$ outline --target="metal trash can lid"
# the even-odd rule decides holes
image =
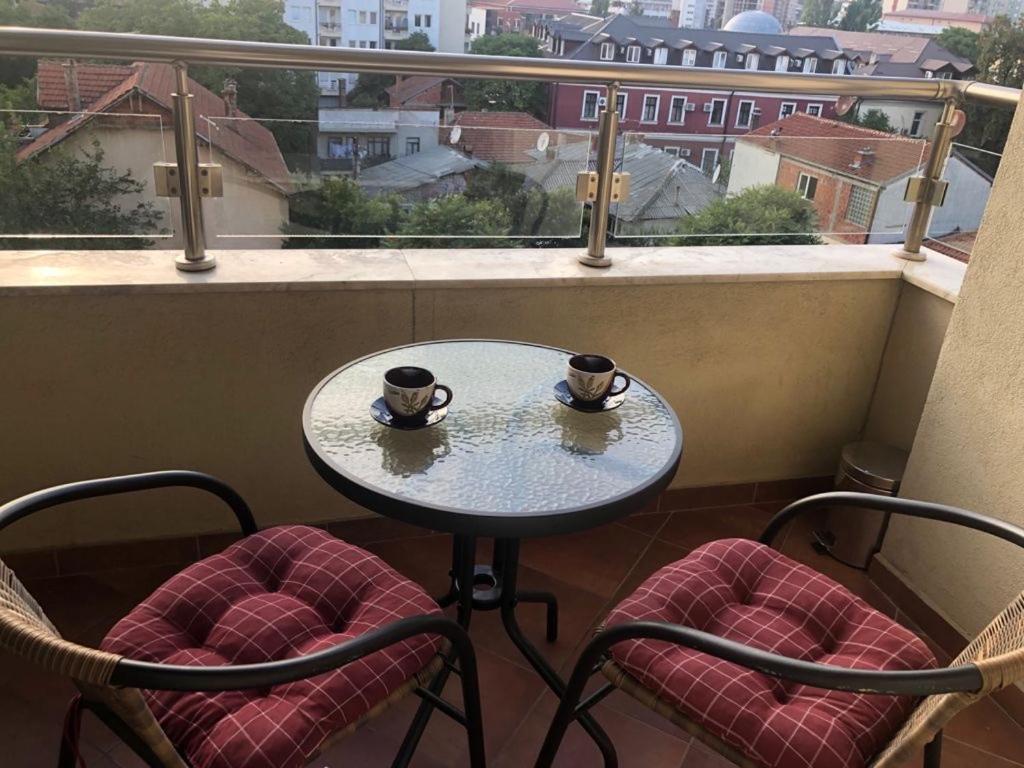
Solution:
[[[842,449],[840,471],[858,482],[884,492],[896,493],[902,479],[908,457],[907,452],[891,446],[875,442],[855,442],[847,445]]]

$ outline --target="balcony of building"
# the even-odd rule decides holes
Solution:
[[[306,523],[369,551],[435,595],[447,587],[452,537],[375,515],[327,486],[304,454],[300,425],[306,395],[330,370],[381,349],[439,339],[506,339],[604,353],[659,392],[679,418],[685,438],[679,470],[653,502],[589,531],[524,540],[519,578],[526,589],[554,591],[561,606],[559,637],[547,643],[541,607],[521,608],[524,631],[564,677],[609,611],[659,569],[715,539],[755,538],[774,513],[796,498],[830,489],[844,445],[866,439],[909,454],[899,496],[961,506],[1021,526],[1023,422],[1018,197],[1024,170],[1024,125],[1018,117],[993,180],[961,147],[936,167],[929,154],[941,139],[793,133],[736,136],[729,168],[702,136],[627,129],[616,135],[468,120],[442,127],[435,110],[325,110],[319,121],[292,121],[292,151],[280,149],[276,121],[232,112],[228,97],[197,95],[193,144],[207,172],[217,165],[222,191],[200,199],[199,240],[180,197],[149,199],[161,216],[129,230],[61,231],[42,208],[30,229],[0,234],[0,312],[2,500],[69,481],[169,468],[200,469],[229,481],[248,500],[260,527]],[[0,552],[66,638],[95,647],[116,621],[173,574],[235,541],[217,504],[187,490],[163,489],[140,495],[90,500],[39,513],[1,531]],[[1010,545],[930,521],[894,519],[867,570],[848,567],[813,546],[822,519],[793,525],[775,545],[782,554],[835,580],[866,604],[918,634],[944,666],[1022,589],[1024,560]],[[558,701],[505,636],[495,613],[479,613],[470,633],[478,655],[488,764],[507,768],[533,765]],[[71,682],[0,653],[0,732],[10,765],[54,765]],[[593,707],[625,767],[720,768],[732,764],[683,729],[620,692]],[[1013,684],[957,715],[946,727],[942,766],[1024,766],[1024,692]],[[713,244],[745,233],[676,228],[679,220],[744,191],[745,186],[795,189],[817,213],[807,224],[761,244]],[[138,177],[176,159],[173,104],[152,99],[143,114],[35,123],[20,151],[55,129],[99,140],[124,168],[132,151],[145,156]],[[389,765],[420,702],[411,695],[315,759],[322,766]],[[462,728],[436,713],[411,765],[469,765]],[[125,743],[92,717],[84,718],[80,751],[90,768],[143,766]],[[600,200],[586,199],[588,174],[629,174],[629,195],[604,200],[608,232],[596,244],[590,228]],[[920,201],[902,201],[907,177],[956,182],[920,225]],[[600,752],[574,725],[555,765],[600,766]],[[343,195],[366,195],[360,217],[333,228],[316,206]],[[326,51],[309,68],[357,71],[383,52]],[[467,193],[479,207],[473,217],[425,213]],[[516,183],[480,191],[477,174],[499,171]],[[388,149],[353,173],[368,139],[378,148]],[[507,200],[523,192],[523,217],[510,217]],[[965,247],[962,234],[972,216],[976,233]],[[385,200],[400,224],[379,215]]]

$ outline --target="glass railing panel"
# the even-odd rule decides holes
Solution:
[[[956,142],[952,146],[949,159],[942,175],[949,184],[944,205],[934,208],[924,246],[965,262],[969,260],[989,197],[993,179],[1002,157],[1000,153]]]
[[[907,177],[920,172],[929,146],[925,140],[873,131],[850,135],[849,126],[839,122],[819,121],[821,125],[788,126],[784,119],[760,132],[713,136],[705,134],[624,133],[620,139],[619,170],[630,173],[630,197],[612,208],[614,237],[641,238],[686,245],[861,243],[900,243],[904,239],[912,205],[902,200]]]
[[[177,230],[177,200],[156,196],[153,163],[174,161],[173,131],[162,115],[77,111],[0,110],[0,249],[130,249],[147,247],[168,248],[181,247],[174,234]]]
[[[437,110],[323,109],[320,121],[281,121],[202,115],[200,133],[211,136],[205,156],[223,167],[224,197],[206,202],[206,232],[210,248],[415,247],[481,247],[580,240],[584,208],[575,198],[576,176],[590,164],[592,138],[589,133],[548,129],[500,128],[440,124]]]

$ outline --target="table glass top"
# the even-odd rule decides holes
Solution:
[[[307,439],[329,466],[362,486],[427,507],[486,515],[531,515],[597,507],[662,477],[680,448],[681,436],[674,413],[648,388],[634,380],[621,407],[608,412],[581,413],[555,400],[552,387],[563,379],[569,354],[548,347],[493,341],[450,341],[422,344],[382,352],[337,371],[313,396],[308,406]],[[447,417],[441,423],[415,431],[398,430],[378,424],[369,413],[369,405],[382,394],[383,372],[400,364],[426,367],[454,392]]]

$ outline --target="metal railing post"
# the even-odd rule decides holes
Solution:
[[[908,225],[903,249],[895,254],[900,257],[912,261],[922,261],[926,258],[921,252],[922,241],[926,238],[934,206],[941,205],[945,190],[945,183],[942,178],[949,157],[954,134],[954,120],[957,109],[957,101],[950,99],[944,103],[941,115],[934,129],[929,153],[922,175],[911,179],[908,183],[907,199],[913,194],[914,205]]]
[[[173,64],[176,81],[176,91],[173,95],[173,115],[176,158],[180,187],[181,221],[184,253],[175,259],[177,268],[184,271],[202,271],[212,269],[216,263],[215,258],[206,253],[205,238],[199,174],[197,137],[194,109],[194,97],[189,90],[188,65],[179,61]]]
[[[596,197],[592,203],[587,253],[579,258],[580,263],[595,267],[606,267],[611,265],[611,258],[605,255],[609,213],[612,194],[612,178],[614,171],[615,154],[618,123],[617,99],[619,87],[619,82],[612,82],[607,86],[606,105],[600,116],[597,155],[597,165],[598,181]]]

